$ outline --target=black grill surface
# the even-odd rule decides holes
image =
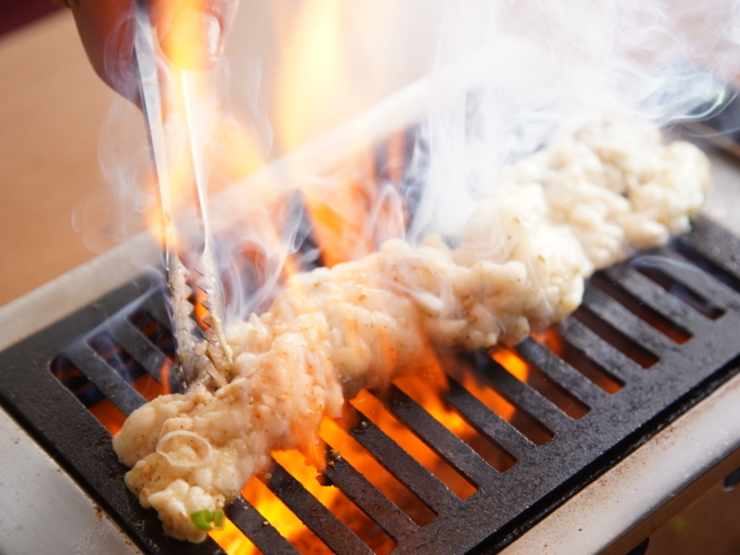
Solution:
[[[549,440],[535,443],[472,394],[459,379],[456,368],[448,368],[448,388],[440,396],[479,433],[509,454],[514,464],[500,472],[395,385],[382,395],[387,409],[476,488],[463,500],[356,408],[349,434],[435,515],[430,523],[419,525],[336,452],[327,451],[326,479],[332,483],[396,543],[393,554],[496,552],[736,372],[740,346],[740,241],[716,225],[699,217],[692,232],[666,247],[645,253],[599,273],[587,286],[583,307],[556,328],[557,337],[572,355],[557,356],[545,341],[529,338],[515,349],[521,358],[588,411],[577,419],[569,416],[528,383],[521,382],[484,352],[466,352],[453,359],[452,366],[471,367],[477,378],[549,433]],[[145,401],[132,384],[146,374],[157,382],[170,381],[172,347],[159,277],[145,275],[0,354],[0,401],[147,553],[224,553],[211,539],[198,546],[166,537],[154,512],[142,509],[123,483],[124,467],[115,459],[108,432],[86,409],[108,401],[126,416]],[[369,546],[308,492],[288,471],[278,464],[264,482],[334,554],[373,553]],[[240,497],[227,508],[227,516],[265,554],[299,553],[253,506]],[[605,388],[589,377],[588,368],[600,368],[616,388]]]

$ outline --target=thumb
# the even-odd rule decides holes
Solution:
[[[68,6],[74,15],[78,31],[89,60],[97,74],[112,88],[127,98],[134,100],[138,91],[133,55],[134,11],[134,0],[51,0],[59,5]],[[206,68],[214,64],[222,54],[226,36],[230,31],[238,5],[238,0],[150,0],[150,8],[153,22],[157,30],[158,38],[166,55],[175,55],[174,45],[188,45],[188,41],[196,43],[195,54],[181,55],[183,66]]]
[[[231,27],[239,0],[182,0],[175,2],[168,0],[157,0],[151,3],[152,19],[156,29],[160,46],[165,55],[174,67],[184,69],[208,69],[222,56],[226,37]]]

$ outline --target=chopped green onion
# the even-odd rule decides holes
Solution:
[[[208,531],[212,529],[212,527],[209,522],[211,515],[211,511],[207,509],[204,509],[199,511],[193,512],[190,517],[192,522],[196,528],[204,531]]]
[[[193,512],[190,516],[191,521],[196,528],[205,531],[209,531],[215,528],[219,529],[223,527],[224,519],[224,511],[221,509],[214,511],[207,509],[201,509],[203,510]]]
[[[221,509],[219,509],[214,512],[213,524],[214,522],[214,527],[218,529],[222,528],[224,523],[224,511]]]

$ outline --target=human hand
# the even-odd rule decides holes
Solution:
[[[131,100],[136,99],[138,89],[133,51],[134,11],[134,0],[51,0],[56,4],[69,7],[73,13],[81,40],[94,70],[112,88]],[[225,39],[232,25],[239,0],[149,0],[151,18],[162,50],[169,57],[172,53],[172,45],[177,43],[195,45],[196,52],[191,58],[191,63],[207,67],[214,64],[221,55]]]

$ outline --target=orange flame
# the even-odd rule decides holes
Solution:
[[[354,438],[351,431],[357,424],[355,409],[359,410],[404,449],[411,453],[418,462],[433,473],[461,498],[466,498],[476,491],[476,487],[470,483],[430,448],[380,401],[381,397],[362,389],[345,410],[343,418],[339,420],[324,418],[318,434],[333,449],[327,456],[330,465],[343,458],[422,527],[434,521],[435,514],[378,463]],[[420,405],[432,416],[468,444],[497,469],[504,471],[517,462],[473,429],[464,418],[443,400],[443,396],[450,386],[443,368],[453,364],[452,360],[442,359],[431,349],[418,361],[416,370],[394,380],[395,385]],[[381,531],[337,488],[323,484],[321,471],[298,450],[273,452],[273,457],[317,499],[367,543],[375,553],[387,553],[395,547],[395,542]],[[302,553],[329,554],[329,550],[283,502],[256,476],[245,487],[242,494],[272,525]],[[256,547],[233,526],[210,534],[229,554],[249,555],[259,553]],[[502,408],[511,407],[510,415],[516,414],[516,409],[498,397],[488,406],[500,413]],[[521,373],[521,363],[515,363],[508,370]],[[469,372],[464,372],[461,381],[476,380]],[[514,357],[501,357],[507,365],[514,361]]]
[[[304,143],[313,133],[322,128],[324,122],[331,119],[331,113],[336,107],[326,100],[337,94],[340,81],[339,76],[347,71],[339,37],[341,0],[328,0],[323,2],[303,2],[294,24],[282,41],[285,47],[279,68],[276,101],[278,109],[276,116],[278,137],[282,144],[283,151],[287,152]],[[276,20],[280,20],[285,14],[276,14]]]
[[[368,217],[372,207],[372,200],[366,192],[367,184],[374,181],[372,155],[367,154],[357,157],[354,175],[346,175],[338,181],[338,186],[312,185],[303,188],[307,210],[314,225],[313,232],[315,240],[322,250],[322,258],[325,265],[331,267],[338,263],[359,258],[366,255],[374,250],[372,238],[369,233]]]
[[[529,369],[527,363],[507,349],[497,349],[492,352],[492,358],[507,370],[519,380],[526,383],[529,375]]]
[[[534,339],[543,344],[558,357],[564,360],[605,391],[610,394],[617,393],[625,384],[618,378],[612,375],[606,370],[600,366],[589,357],[565,341],[562,338],[555,329],[548,329],[541,333],[533,334]]]
[[[116,435],[122,427],[126,417],[109,399],[104,399],[90,407],[89,411],[108,431],[112,435]]]
[[[203,14],[208,12],[204,0],[164,0],[157,3],[155,18],[159,43],[168,66],[168,73],[162,75],[163,109],[168,140],[168,164],[171,211],[174,216],[195,203],[194,172],[190,148],[197,148],[206,168],[207,187],[212,193],[234,183],[264,166],[265,158],[245,123],[238,120],[231,111],[224,111],[211,82],[212,76],[207,69],[213,61],[209,57],[213,49],[208,43],[214,40],[211,29],[203,28]],[[197,113],[190,116],[199,123],[193,147],[186,139],[191,133],[187,125],[186,99],[184,95],[184,72],[188,73],[188,91],[193,97],[191,104],[197,107]],[[161,207],[156,205],[145,214],[145,224],[160,243],[165,242]],[[147,190],[155,192],[153,175],[145,185]],[[177,243],[178,236],[167,238]]]

